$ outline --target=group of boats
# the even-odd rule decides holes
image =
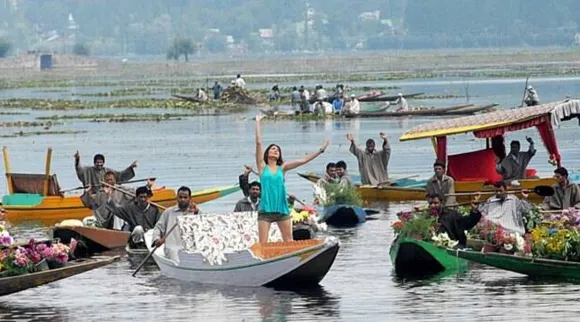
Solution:
[[[314,238],[289,242],[276,241],[265,244],[257,244],[256,212],[243,213],[187,215],[180,225],[182,236],[188,238],[197,236],[179,255],[179,260],[167,258],[164,246],[151,248],[151,231],[145,235],[147,248],[141,255],[150,255],[165,276],[205,283],[244,286],[301,286],[319,283],[330,269],[340,248],[340,242],[334,237]],[[423,124],[409,130],[400,137],[401,142],[431,138],[437,159],[448,160],[448,174],[455,179],[455,192],[460,193],[489,192],[493,190],[492,182],[496,182],[494,146],[499,138],[510,132],[536,127],[554,163],[559,166],[562,162],[554,132],[560,123],[580,116],[580,100],[568,100],[536,106],[492,112],[483,116],[469,116]],[[6,221],[16,224],[26,221],[39,221],[46,225],[52,225],[52,236],[66,243],[72,239],[81,240],[91,250],[84,255],[93,257],[73,261],[61,268],[18,276],[0,277],[1,294],[7,294],[67,277],[111,263],[119,257],[97,257],[93,255],[111,249],[126,248],[129,233],[82,225],[54,224],[65,219],[80,219],[91,215],[91,211],[83,206],[78,195],[67,195],[60,189],[55,175],[50,173],[51,149],[47,154],[45,174],[26,174],[12,173],[6,146],[3,153],[9,192],[2,200]],[[390,253],[396,271],[408,271],[414,268],[428,268],[437,271],[451,270],[464,264],[461,260],[477,261],[494,266],[524,273],[535,272],[539,266],[567,265],[572,268],[579,264],[569,265],[547,260],[508,257],[504,254],[483,254],[468,250],[451,250],[438,247],[427,241],[407,237],[399,239],[392,245]],[[412,176],[396,179],[378,186],[361,185],[359,176],[353,175],[357,190],[365,201],[403,201],[424,200],[426,181]],[[338,204],[319,208],[320,221],[335,227],[354,227],[363,223],[377,211],[347,204]],[[486,149],[453,155],[447,154],[447,136],[472,132],[476,138],[486,139]],[[192,192],[193,200],[198,204],[220,198],[240,190],[237,184]],[[519,179],[519,186],[508,189],[531,189],[535,186],[556,184],[552,177]],[[164,189],[155,193],[152,201],[164,206],[172,206],[175,202],[175,190]],[[313,173],[299,173],[301,177],[315,183],[321,176]],[[570,179],[576,182],[580,181],[580,176],[573,172]],[[528,169],[528,175],[537,177],[535,169]],[[530,199],[540,200],[540,196],[531,194]],[[557,273],[569,276],[580,273]],[[468,200],[459,196],[459,202]]]

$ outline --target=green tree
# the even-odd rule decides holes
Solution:
[[[84,43],[76,43],[73,48],[73,52],[75,55],[84,56],[89,56],[90,54],[90,49],[88,45]]]
[[[6,57],[11,48],[11,43],[4,39],[0,39],[0,57]]]
[[[179,60],[179,59],[183,54],[187,63],[189,55],[197,52],[197,47],[191,39],[186,38],[182,38],[176,37],[174,40],[172,45],[168,48],[166,56],[168,60],[169,59]]]

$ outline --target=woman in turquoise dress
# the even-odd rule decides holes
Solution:
[[[310,154],[301,159],[294,161],[284,162],[281,149],[277,144],[270,144],[264,151],[262,146],[261,131],[261,124],[262,115],[256,116],[256,161],[262,189],[258,217],[259,243],[267,243],[271,224],[275,222],[278,226],[282,235],[283,241],[292,241],[292,223],[287,200],[287,195],[284,178],[286,172],[308,163],[323,153],[329,144],[327,139],[318,151]]]

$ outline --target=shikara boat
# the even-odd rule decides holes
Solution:
[[[412,238],[399,236],[393,243],[389,251],[390,255],[391,261],[395,269],[396,274],[400,276],[425,276],[442,273],[444,271],[453,271],[462,270],[467,268],[467,261],[459,259],[452,255],[445,249],[436,246],[432,243]]]
[[[361,102],[379,102],[394,101],[398,99],[398,95],[388,96],[384,96],[380,95],[382,96],[374,97],[363,98],[357,99]],[[422,95],[425,93],[411,93],[409,94],[403,94],[403,97],[407,99]]]
[[[415,116],[442,116],[447,115],[448,112],[455,111],[461,112],[466,108],[472,107],[474,104],[466,104],[462,105],[438,108],[430,108],[414,110],[395,112],[397,111],[387,112],[368,112],[362,111],[358,114],[351,115],[348,117],[358,117],[362,118],[375,117],[392,117]],[[484,107],[484,109],[493,107],[491,106],[487,107]],[[465,114],[470,114],[473,112],[468,112]]]
[[[190,95],[176,94],[172,94],[173,97],[181,99],[189,102],[198,103],[202,103],[204,102],[200,100],[194,95]]]
[[[109,264],[119,259],[119,256],[113,257],[100,257],[85,259],[81,259],[68,262],[65,267],[32,273],[9,277],[0,278],[0,296],[11,294],[46,284],[69,277],[83,273]]]
[[[425,188],[426,182],[425,180],[402,179],[399,180],[395,179],[390,183],[383,186],[377,186],[361,185],[359,176],[350,175],[356,185],[358,191],[363,199],[368,201],[373,200],[397,201],[420,200],[424,200],[426,192]],[[322,177],[319,174],[313,173],[298,173],[299,176],[312,182],[315,183]]]
[[[463,250],[448,250],[449,256],[457,256],[457,258],[471,261],[483,264],[497,268],[534,277],[543,277],[562,278],[580,280],[580,263],[576,262],[536,258],[489,252],[485,253],[475,251]]]
[[[281,288],[297,288],[317,285],[328,272],[334,261],[339,249],[340,242],[334,237],[286,242],[276,241],[261,244],[257,242],[257,228],[255,224],[257,213],[206,214],[202,216],[187,215],[178,218],[184,247],[177,252],[178,262],[166,257],[163,244],[152,254],[163,275],[176,279],[208,284],[255,287],[263,286]],[[152,241],[152,231],[145,233],[146,246],[150,248]],[[239,240],[240,233],[244,235]]]
[[[366,221],[366,212],[363,208],[355,206],[347,205],[332,205],[334,206],[324,207],[320,221],[327,223],[327,225],[340,228],[353,227],[363,223]]]
[[[92,215],[92,211],[83,205],[78,195],[66,195],[61,191],[56,174],[50,174],[50,169],[52,149],[48,148],[46,163],[46,169],[45,174],[11,173],[8,150],[5,146],[3,152],[8,188],[8,194],[2,198],[2,206],[6,211],[5,219],[13,224],[30,221],[38,221],[46,225],[51,225],[66,219],[80,219]],[[210,201],[239,191],[239,184],[228,186],[223,186],[192,192],[193,201],[198,204]],[[175,189],[162,189],[155,192],[151,200],[163,206],[168,207],[175,204],[176,196]]]
[[[87,257],[97,253],[113,249],[122,248],[126,246],[131,232],[107,229],[85,226],[63,226],[57,225],[51,228],[52,238],[54,239],[58,238],[62,243],[69,244],[72,238],[76,239],[79,243],[75,252],[75,256],[80,257]]]
[[[547,149],[548,156],[553,159],[557,166],[561,166],[561,158],[558,148],[554,130],[561,122],[580,117],[580,100],[566,100],[536,106],[491,112],[481,115],[457,118],[422,124],[409,130],[400,137],[399,141],[406,141],[429,138],[432,140],[437,160],[447,160],[447,174],[455,179],[455,191],[459,193],[492,192],[494,182],[501,181],[502,177],[496,172],[496,151],[501,151],[500,158],[505,157],[504,135],[509,132],[522,130],[532,127],[536,127],[543,142]],[[454,155],[447,155],[447,136],[466,133],[472,132],[476,138],[486,139],[486,149]],[[531,189],[540,185],[552,185],[556,183],[552,176],[541,178],[534,178],[537,174],[535,169],[527,169],[526,173],[528,178],[519,180],[520,187],[509,187],[509,189]],[[570,171],[570,179],[578,180],[578,173]],[[538,201],[543,198],[535,194],[530,194],[530,199]],[[460,197],[460,201],[468,201],[468,197]]]
[[[373,91],[366,92],[366,93],[355,96],[356,99],[362,102],[367,100],[370,99],[376,98],[381,96],[384,95],[384,92],[379,90],[371,90]],[[336,98],[336,94],[333,94],[328,96],[325,100],[327,102],[332,103],[332,101]],[[315,95],[312,95],[309,100],[310,105],[311,104],[315,103],[317,99]]]

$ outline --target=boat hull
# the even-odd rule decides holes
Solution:
[[[126,246],[130,233],[126,231],[104,229],[100,228],[83,226],[56,226],[52,228],[52,237],[60,239],[60,241],[68,245],[73,237],[75,239],[80,243],[75,251],[75,256],[80,257],[87,257],[97,253],[113,249],[122,248]]]
[[[326,223],[327,225],[340,228],[353,227],[365,222],[366,220],[366,212],[363,208],[355,206],[345,205],[332,205],[334,206],[325,207],[323,211],[323,215],[321,221]]]
[[[86,259],[70,262],[65,267],[27,274],[10,277],[0,278],[0,296],[11,294],[66,278],[75,275],[107,265],[119,259],[119,256],[113,257],[106,257]]]
[[[315,233],[313,229],[310,225],[300,223],[298,224],[293,224],[293,240],[303,240],[312,239],[315,237]]]
[[[265,286],[272,287],[293,288],[317,285],[325,276],[334,262],[339,249],[339,243],[337,239],[331,237],[313,247],[308,247],[292,253],[267,259],[260,259],[258,255],[254,255],[250,250],[227,254],[227,261],[220,265],[211,265],[204,261],[200,254],[180,251],[179,256],[179,264],[165,257],[163,246],[159,247],[152,256],[164,275],[176,279],[206,284],[253,287]],[[145,234],[148,247],[151,241],[151,234]],[[294,241],[294,243],[314,242],[313,241]]]
[[[483,264],[497,268],[534,277],[543,277],[562,278],[580,280],[580,263],[576,262],[542,259],[518,256],[496,253],[485,253],[461,250],[459,251],[449,251],[450,255],[463,259]]]
[[[438,274],[447,271],[453,271],[465,269],[467,266],[467,261],[455,257],[448,254],[447,250],[437,247],[431,243],[414,239],[412,238],[404,237],[395,239],[389,251],[392,263],[398,276],[409,276],[418,277]]]
[[[40,222],[46,226],[49,226],[66,219],[77,219],[81,220],[86,217],[92,215],[92,210],[84,206],[78,195],[74,196],[48,196],[43,198],[40,204],[32,206],[4,205],[3,207],[6,211],[5,219],[13,224],[18,224],[24,222],[33,221]],[[192,193],[192,199],[195,203],[199,204],[217,199],[226,195],[236,192],[240,189],[237,184],[232,186],[220,187],[197,191]],[[151,200],[165,207],[173,206],[176,202],[176,197],[175,190],[169,189],[165,189],[155,192]]]

